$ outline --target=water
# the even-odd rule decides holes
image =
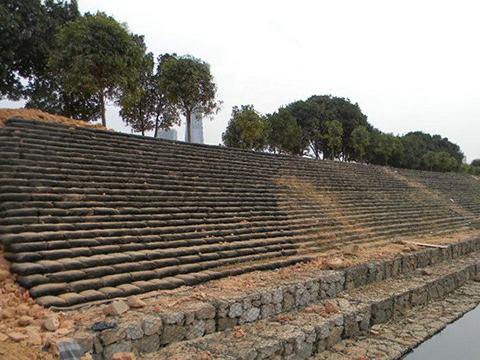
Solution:
[[[479,306],[448,326],[438,334],[429,339],[404,357],[403,360],[454,360],[458,359],[465,360],[480,360],[480,341],[479,337],[480,329],[480,306]]]

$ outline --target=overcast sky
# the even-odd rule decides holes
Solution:
[[[262,113],[274,112],[279,106],[317,94],[330,94],[349,98],[353,102],[357,102],[372,124],[383,131],[398,134],[418,130],[443,135],[461,146],[469,161],[480,156],[480,23],[479,19],[480,7],[475,1],[417,1],[360,1],[244,0],[240,1],[188,0],[161,1],[147,0],[79,0],[80,10],[93,12],[100,10],[127,24],[132,32],[144,35],[149,50],[156,54],[174,52],[181,55],[190,54],[208,62],[218,86],[218,98],[223,101],[222,111],[212,120],[205,121],[205,141],[211,144],[219,144],[233,105],[252,104]],[[109,112],[108,126],[118,130],[129,131],[122,124],[116,110],[111,108]]]

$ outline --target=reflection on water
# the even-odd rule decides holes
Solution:
[[[442,331],[425,342],[404,357],[403,360],[454,360],[458,359],[465,360],[480,360],[480,341],[479,337],[480,329],[480,307],[477,308],[464,315],[462,318],[449,325]]]

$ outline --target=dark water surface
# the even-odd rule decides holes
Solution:
[[[404,357],[403,360],[480,360],[480,305],[453,323],[449,325],[443,330],[429,339]]]

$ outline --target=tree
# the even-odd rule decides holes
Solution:
[[[370,134],[366,126],[357,126],[352,132],[350,139],[350,146],[352,150],[351,158],[358,161],[363,162],[367,153],[370,142]]]
[[[423,156],[422,161],[424,164],[425,169],[432,171],[438,171],[443,172],[454,171],[458,170],[459,165],[455,158],[448,153],[444,151],[437,152],[429,151]]]
[[[178,113],[175,110],[168,102],[160,88],[161,70],[162,61],[169,55],[159,56],[158,60],[159,62],[156,73],[154,73],[154,59],[152,53],[147,53],[144,57],[139,73],[136,77],[137,81],[131,83],[122,89],[119,101],[121,107],[120,114],[127,125],[131,127],[134,132],[140,132],[144,136],[146,131],[154,130],[154,137],[156,137],[160,128],[168,128],[179,121]]]
[[[155,101],[155,94],[154,89],[156,86],[154,80],[153,67],[154,69],[154,61],[152,53],[148,53],[144,57],[137,76],[138,81],[127,85],[122,90],[119,101],[121,107],[120,114],[125,123],[132,128],[133,132],[140,132],[144,136],[146,131],[154,130],[155,123],[152,117],[154,111]]]
[[[472,167],[479,167],[480,169],[480,159],[476,159],[472,161],[471,164]]]
[[[216,86],[211,75],[209,65],[203,61],[190,56],[172,56],[166,60],[162,66],[162,73],[160,82],[162,90],[172,105],[176,107],[181,114],[185,116],[186,122],[187,142],[191,142],[191,117],[194,112],[202,116],[207,116],[212,114],[219,109],[219,103],[216,99]]]
[[[295,119],[302,131],[302,143],[306,143],[316,159],[319,159],[322,151],[322,125],[323,119],[321,118],[320,111],[317,104],[307,101],[297,101],[286,106],[286,110],[290,112]]]
[[[324,130],[322,136],[325,145],[323,153],[324,153],[324,157],[334,160],[338,156],[341,151],[342,147],[342,142],[343,130],[342,123],[337,120],[329,120],[324,123]]]
[[[51,51],[54,47],[55,37],[60,27],[73,20],[79,18],[80,14],[75,0],[70,1],[38,0],[1,0],[0,5],[0,47],[0,97],[5,97],[15,100],[30,95],[26,93],[27,88],[34,87],[36,96],[40,94],[39,88],[46,89],[52,86],[45,86],[48,76],[48,61]],[[42,83],[41,87],[36,83],[39,78]],[[43,94],[48,96],[48,91]]]
[[[94,15],[87,14],[76,20],[65,25],[57,35],[57,46],[50,59],[50,65],[53,71],[58,73],[61,79],[62,85],[68,94],[81,94],[85,97],[97,96],[99,101],[98,115],[102,120],[102,124],[106,127],[105,102],[109,99],[117,99],[121,88],[136,80],[135,78],[139,73],[138,69],[141,65],[144,54],[144,50],[140,44],[138,38],[129,33],[125,25],[121,25],[115,19],[99,12]]]
[[[312,96],[307,101],[315,104],[317,116],[320,120],[320,122],[317,126],[323,127],[322,123],[332,120],[336,120],[341,123],[343,131],[341,149],[339,155],[345,160],[349,160],[352,154],[352,150],[350,144],[350,140],[351,134],[356,127],[360,126],[371,127],[367,120],[367,116],[363,114],[358,104],[350,102],[348,98],[337,97],[329,95],[324,95],[320,96]]]
[[[222,140],[227,147],[233,147],[252,150],[263,150],[266,144],[266,135],[267,125],[264,117],[257,112],[252,105],[242,105],[239,109],[236,105],[232,109],[232,115],[227,126],[226,130],[222,135]]]
[[[350,137],[352,132],[356,127],[361,126],[370,127],[367,121],[367,118],[361,111],[358,104],[353,104],[347,99],[328,95],[316,96],[309,97],[306,101],[298,101],[290,104],[286,107],[296,119],[303,132],[303,137],[308,143],[311,150],[316,158],[320,158],[320,154],[329,151],[324,139],[323,134],[325,126],[325,122],[332,120],[336,120],[341,123],[343,130],[341,149],[339,155],[345,160],[349,160],[352,154],[352,150],[350,146]]]
[[[303,140],[302,131],[295,118],[291,113],[291,112],[284,108],[280,108],[278,111],[271,115],[267,115],[267,141],[270,151],[277,153],[282,153],[294,155],[303,155],[308,145]]]

